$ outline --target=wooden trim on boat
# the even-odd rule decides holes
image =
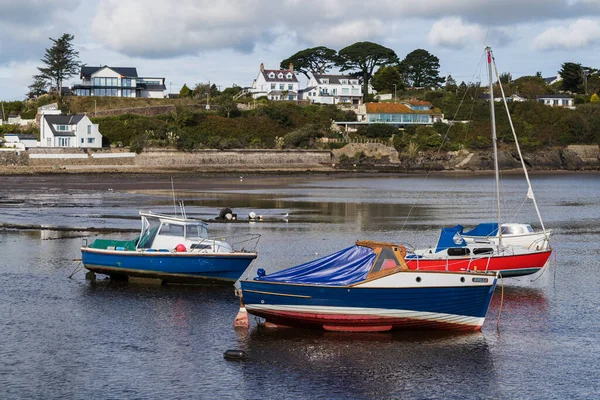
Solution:
[[[303,298],[308,299],[312,298],[312,296],[301,295],[287,294],[278,293],[261,291],[246,289],[242,291],[244,292],[248,292],[260,294],[271,295],[287,297]]]

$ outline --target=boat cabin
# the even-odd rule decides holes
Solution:
[[[179,252],[185,251],[190,252],[232,252],[233,250],[230,244],[220,241],[209,239],[207,224],[200,220],[161,215],[148,212],[140,212],[142,223],[142,227],[139,240],[137,244],[137,250],[155,251],[164,250],[171,251],[175,249]]]

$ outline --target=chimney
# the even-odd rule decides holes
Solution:
[[[261,63],[260,66],[260,71],[263,72],[264,72],[264,63]]]
[[[289,67],[289,71],[292,72],[293,72],[294,68],[293,70],[293,63],[290,62]]]

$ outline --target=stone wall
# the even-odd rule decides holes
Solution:
[[[0,151],[0,166],[27,166],[29,160],[27,152],[23,151],[19,151],[15,150],[16,151]]]
[[[314,166],[320,164],[331,163],[330,152],[326,150],[227,150],[205,150],[190,152],[182,152],[171,150],[147,150],[136,157],[135,164],[139,166],[172,167],[215,166],[237,166],[270,167],[291,167]]]
[[[345,155],[346,157],[353,158],[358,153],[363,152],[368,157],[380,160],[384,162],[399,163],[398,151],[393,147],[378,143],[350,143],[340,149],[332,150],[334,157],[334,162],[338,162],[341,155]]]

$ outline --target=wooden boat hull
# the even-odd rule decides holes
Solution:
[[[552,250],[529,253],[509,255],[500,256],[500,255],[472,257],[468,256],[462,257],[428,258],[430,257],[414,258],[407,257],[405,260],[409,269],[413,270],[428,271],[452,271],[456,272],[465,271],[483,271],[498,272],[504,277],[513,277],[533,274],[542,269],[550,257]]]
[[[166,283],[231,283],[236,281],[250,264],[257,257],[257,253],[195,253],[189,252],[185,253],[150,251],[145,252],[96,249],[82,246],[82,261],[85,268],[94,272],[108,275],[112,277],[136,277],[160,279]]]
[[[383,331],[395,329],[444,329],[474,331],[481,329],[496,283],[496,276],[488,274],[442,273],[415,271],[399,272],[386,281],[374,281],[352,286],[303,285],[245,280],[241,282],[243,302],[249,313],[264,318],[270,323],[279,325],[322,329],[334,331]]]

